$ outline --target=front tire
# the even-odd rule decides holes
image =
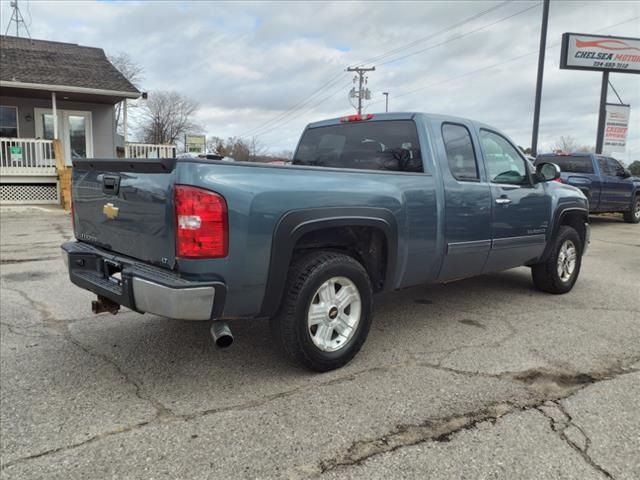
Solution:
[[[636,195],[631,208],[629,211],[623,212],[623,217],[625,222],[635,224],[640,223],[640,195]]]
[[[534,285],[540,290],[550,293],[557,294],[563,294],[569,292],[573,287],[578,277],[580,271],[583,248],[582,241],[577,231],[573,228],[569,226],[561,226],[556,237],[553,241],[552,250],[546,261],[532,266],[532,277]]]
[[[372,288],[367,272],[359,262],[345,254],[327,251],[310,253],[296,261],[290,268],[283,300],[279,313],[271,321],[271,327],[274,338],[289,359],[319,373],[342,367],[356,355],[367,338],[372,318]]]

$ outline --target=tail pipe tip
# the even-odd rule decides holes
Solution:
[[[210,331],[214,341],[217,347],[222,348],[226,348],[231,346],[234,340],[232,333],[229,326],[226,322],[220,321],[213,321]]]

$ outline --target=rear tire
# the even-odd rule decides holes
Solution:
[[[640,195],[636,195],[631,208],[629,211],[623,212],[623,217],[625,222],[635,224],[640,223]]]
[[[290,267],[283,300],[279,312],[270,322],[274,338],[289,359],[309,369],[319,372],[324,372],[342,367],[356,355],[367,338],[372,318],[372,289],[368,274],[361,264],[350,256],[338,252],[320,251],[302,257]]]
[[[569,226],[561,226],[553,242],[552,249],[546,261],[532,266],[532,277],[534,285],[540,290],[550,293],[557,294],[563,294],[569,292],[573,287],[578,277],[580,271],[583,248],[581,239],[577,231],[573,228]]]

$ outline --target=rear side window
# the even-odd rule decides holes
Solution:
[[[475,181],[479,179],[476,157],[472,142],[471,136],[467,128],[462,125],[447,123],[442,124],[442,134],[445,146],[449,167],[452,174],[457,180],[466,181]]]
[[[303,135],[292,163],[296,165],[301,165],[357,169],[408,172],[423,172],[421,153],[415,123],[408,120],[388,121],[357,122],[307,129]]]
[[[537,156],[535,163],[536,165],[543,162],[548,162],[557,164],[562,172],[571,173],[579,173],[590,174],[594,173],[593,164],[591,157],[587,156],[561,155],[547,155],[543,156]]]

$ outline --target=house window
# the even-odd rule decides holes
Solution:
[[[18,138],[18,116],[17,107],[9,106],[0,106],[0,137]]]

